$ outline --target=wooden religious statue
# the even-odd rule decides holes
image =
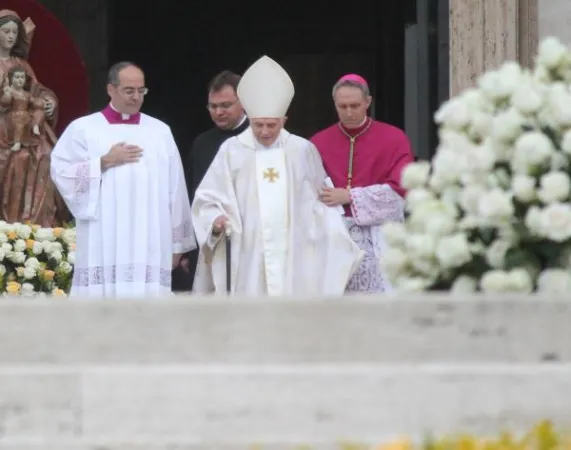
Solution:
[[[54,130],[58,115],[58,100],[55,94],[38,81],[28,61],[28,55],[34,30],[34,26],[30,19],[22,20],[16,12],[9,10],[0,10],[0,219],[10,223],[18,222],[35,224],[46,227],[58,226],[68,218],[68,213],[50,178],[50,154],[56,142]]]

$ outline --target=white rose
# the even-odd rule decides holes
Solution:
[[[411,293],[412,292],[422,292],[428,289],[434,282],[434,280],[428,278],[417,276],[401,276],[396,280],[395,285],[398,291]]]
[[[53,242],[51,246],[50,251],[52,252],[56,251],[63,252],[63,247],[61,243],[59,242]]]
[[[68,255],[67,259],[68,263],[72,264],[72,266],[75,262],[75,252],[69,252]]]
[[[509,240],[501,239],[496,239],[486,250],[485,254],[486,262],[494,269],[503,269],[505,265],[505,259],[507,251],[511,248],[512,244]]]
[[[533,206],[528,209],[525,218],[525,225],[529,230],[529,231],[538,236],[543,236],[542,221],[542,211],[538,206]]]
[[[36,255],[38,255],[42,253],[43,251],[43,246],[41,242],[35,241],[32,248],[32,252]]]
[[[44,252],[48,254],[52,253],[53,250],[54,252],[53,242],[47,240],[43,240],[45,241],[42,241],[42,245]]]
[[[519,201],[523,203],[529,203],[536,199],[536,179],[530,176],[526,175],[515,175],[512,179],[511,188],[515,198]]]
[[[472,255],[470,251],[469,244],[466,234],[462,233],[457,233],[452,235],[443,237],[437,244],[436,253],[436,257],[440,265],[445,269],[449,269],[458,268],[472,260]]]
[[[0,221],[0,232],[5,233],[6,233],[10,230],[8,230],[8,226],[7,222],[3,221]]]
[[[469,133],[470,137],[475,140],[481,140],[486,136],[490,134],[493,127],[493,123],[494,117],[490,113],[482,112],[475,112],[473,115],[471,123],[470,122]]]
[[[22,264],[25,262],[26,258],[25,254],[22,252],[11,252],[10,257],[10,259],[13,263],[18,264]]]
[[[0,232],[0,244],[3,244],[8,242],[8,238],[6,234],[2,232]]]
[[[540,42],[538,51],[537,64],[545,66],[548,69],[555,69],[567,59],[568,59],[568,50],[566,46],[562,44],[560,40],[554,37],[547,37]]]
[[[36,275],[36,270],[32,267],[25,267],[23,273],[24,278],[27,279],[33,279]]]
[[[470,214],[474,214],[478,212],[479,201],[482,196],[487,190],[483,185],[477,184],[473,184],[471,185],[466,185],[461,191],[459,195],[458,202],[460,206],[466,213]]]
[[[461,275],[455,279],[451,287],[450,293],[454,294],[471,293],[476,292],[477,288],[477,281],[475,278],[465,275]]]
[[[76,230],[73,228],[67,228],[69,229],[64,229],[61,236],[62,240],[68,245],[76,242]]]
[[[52,229],[50,228],[39,228],[34,234],[35,239],[39,241],[52,241],[56,239]]]
[[[541,122],[545,120],[546,124],[558,128],[568,128],[571,124],[571,94],[569,93],[567,85],[562,83],[555,83],[550,85],[548,93],[548,103],[546,107],[539,115]]]
[[[525,133],[516,140],[513,158],[511,162],[512,170],[518,174],[531,174],[535,168],[548,167],[552,155],[555,150],[551,141],[547,136],[540,132],[531,131]]]
[[[414,210],[418,207],[425,204],[427,202],[435,200],[435,195],[430,191],[424,188],[417,188],[411,190],[407,192],[405,199],[406,208],[409,212]]]
[[[434,258],[409,258],[409,265],[412,269],[412,273],[432,281],[431,283],[438,279],[441,271],[440,268]]]
[[[454,205],[458,204],[460,195],[462,190],[461,186],[457,185],[452,185],[454,186],[449,186],[444,189],[440,194],[441,201],[445,203],[454,204]]]
[[[428,259],[433,257],[435,253],[436,247],[436,239],[434,236],[422,234],[412,234],[408,236],[406,243],[406,248],[408,251],[411,259],[421,258]]]
[[[541,213],[541,219],[540,228],[544,237],[556,242],[563,242],[571,238],[571,205],[567,203],[552,203],[544,208]]]
[[[389,248],[380,256],[380,264],[384,272],[388,277],[392,280],[396,279],[401,273],[405,272],[407,265],[408,261],[408,257],[405,251],[398,248]]]
[[[430,172],[431,167],[429,161],[422,161],[409,164],[403,169],[401,177],[401,183],[404,189],[410,190],[411,189],[424,187],[428,180]]]
[[[456,227],[456,219],[459,213],[455,205],[450,203],[446,203],[439,200],[429,200],[415,206],[408,219],[407,223],[410,230],[415,233],[422,233],[436,235],[446,235],[451,233]]]
[[[34,288],[33,284],[24,282],[22,285],[20,291],[23,296],[33,296],[35,295]]]
[[[563,137],[560,145],[563,152],[568,155],[571,155],[571,130],[567,130],[563,135]]]
[[[522,134],[524,125],[526,125],[526,119],[519,111],[514,108],[508,110],[500,113],[494,118],[492,130],[492,137],[496,140],[502,142],[512,142]]]
[[[493,223],[503,222],[507,219],[511,219],[515,213],[515,209],[512,200],[511,194],[500,189],[493,189],[493,190],[486,192],[480,199],[478,206],[479,215],[490,223],[495,224]]]
[[[543,293],[554,294],[568,294],[571,290],[571,274],[569,270],[559,269],[545,269],[539,276],[537,282],[538,291]]]
[[[480,287],[483,292],[489,293],[493,292],[494,293],[507,292],[509,284],[508,273],[502,270],[492,270],[485,272],[480,280]]]
[[[6,253],[7,253],[12,251],[12,245],[8,243],[3,243],[0,248]]]
[[[388,222],[381,226],[381,231],[384,241],[390,246],[401,246],[405,245],[408,235],[405,225],[403,223],[393,222]],[[68,253],[68,262],[73,263],[73,261],[69,261],[70,256],[73,252]]]
[[[26,242],[24,241],[25,240],[19,239],[15,241],[14,246],[14,251],[21,252],[22,252],[26,250]]]
[[[3,261],[6,255],[6,252],[0,248],[0,262]]]
[[[538,191],[538,196],[541,201],[545,203],[552,203],[568,199],[571,189],[571,181],[568,175],[563,172],[551,172],[544,175],[540,178],[540,188]]]
[[[528,271],[520,268],[516,268],[509,271],[507,275],[507,287],[510,292],[515,292],[530,293],[533,291],[533,287],[534,283]]]
[[[486,97],[495,102],[500,102],[510,97],[518,85],[519,84],[522,73],[520,66],[514,62],[506,62],[501,66],[499,70],[486,72],[478,81],[478,85]]]
[[[4,264],[0,264],[0,276],[3,276],[6,272],[6,268]]]
[[[557,151],[551,155],[550,170],[553,171],[557,171],[562,170],[567,171],[569,167],[569,159],[567,155],[561,152]]]
[[[463,166],[459,164],[459,150],[454,151],[441,149],[435,155],[432,160],[432,165],[433,173],[432,178],[436,178],[440,183],[442,187],[445,187],[458,182],[462,173]]]
[[[58,263],[59,262],[62,260],[63,256],[61,252],[62,251],[56,250],[52,252],[51,251],[50,258],[51,258],[55,259]]]
[[[526,75],[521,81],[519,85],[515,87],[514,91],[511,98],[511,102],[513,106],[524,114],[534,114],[538,112],[542,106],[544,102],[543,96],[539,86],[535,84],[530,76]]]
[[[487,145],[483,145],[457,155],[457,163],[460,169],[461,168],[459,178],[463,185],[478,183],[485,179],[494,168],[496,161],[496,156],[492,148]]]
[[[73,269],[73,267],[68,262],[64,261],[59,264],[59,269],[65,274],[70,274]]]
[[[40,263],[38,259],[34,257],[31,257],[27,259],[25,263],[24,262],[25,267],[30,267],[34,269],[38,269],[40,267]]]
[[[461,97],[453,97],[441,105],[435,114],[434,119],[437,124],[454,129],[461,130],[468,126],[471,120],[471,110],[469,103],[464,101]]]
[[[17,227],[16,232],[19,237],[26,240],[30,238],[32,232],[32,228],[30,226],[26,225],[21,225]]]

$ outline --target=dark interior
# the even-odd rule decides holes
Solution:
[[[211,77],[221,70],[228,69],[241,73],[260,56],[266,54],[282,64],[294,81],[296,93],[289,112],[288,130],[306,137],[335,121],[335,114],[330,95],[332,86],[338,77],[349,72],[359,72],[370,82],[374,97],[373,116],[403,128],[404,123],[404,27],[406,2],[399,0],[362,0],[353,7],[323,1],[291,0],[285,3],[248,1],[242,2],[210,2],[167,0],[122,0],[109,3],[109,57],[112,62],[125,59],[132,60],[144,68],[150,90],[144,109],[148,113],[164,120],[171,125],[183,153],[193,137],[212,126],[206,108],[206,86]]]

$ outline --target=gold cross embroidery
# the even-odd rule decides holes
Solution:
[[[263,174],[264,179],[267,179],[270,183],[274,183],[277,178],[278,180],[279,176],[279,172],[277,172],[274,168],[270,168],[266,170],[265,170]]]

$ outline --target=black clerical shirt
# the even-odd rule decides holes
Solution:
[[[186,181],[191,202],[193,201],[196,190],[223,142],[229,138],[238,135],[248,128],[249,122],[247,118],[237,127],[230,130],[225,130],[215,127],[197,136],[194,140],[190,151],[187,155],[184,162]],[[172,287],[173,291],[191,291],[197,263],[198,251],[194,251],[184,255],[184,257],[189,259],[189,265],[190,273],[185,272],[182,268],[178,268],[173,272]]]

